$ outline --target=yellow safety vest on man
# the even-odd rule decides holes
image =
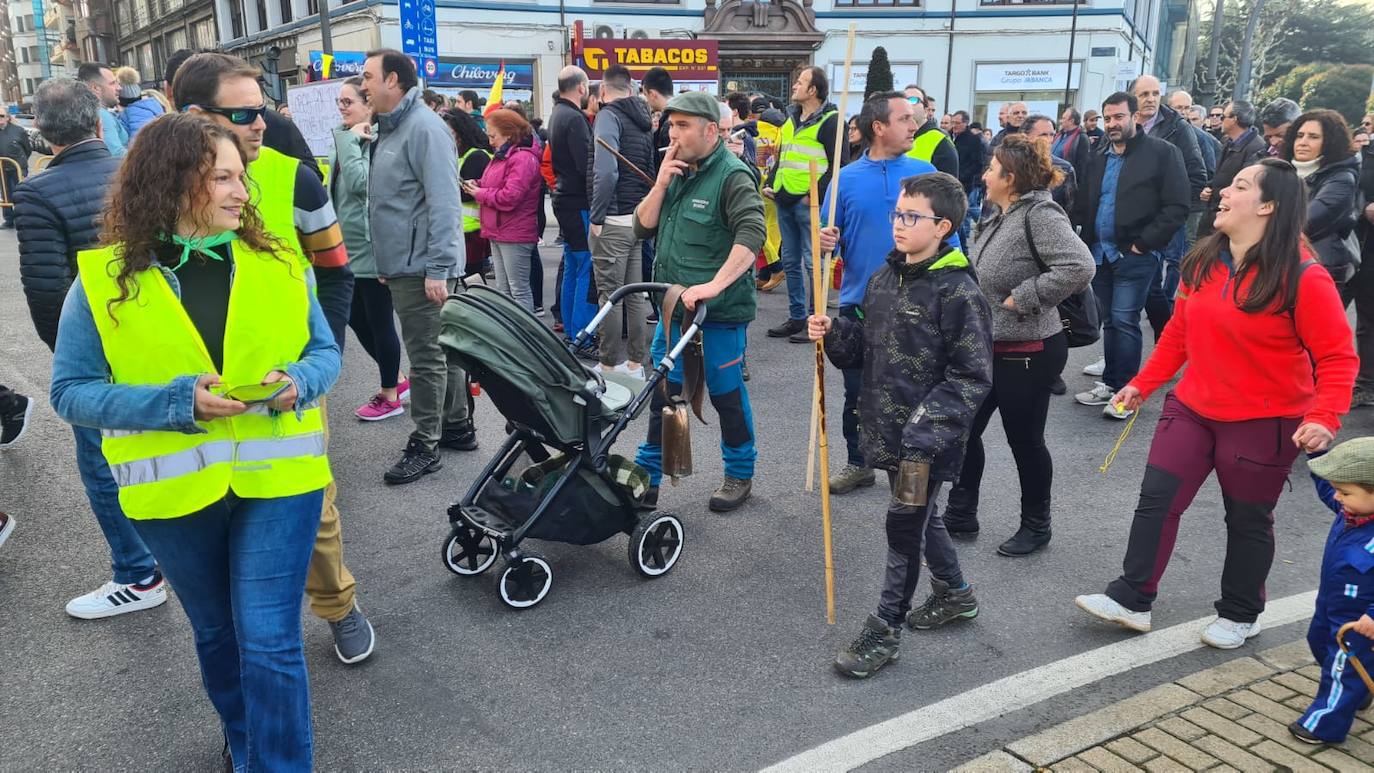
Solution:
[[[193,514],[222,499],[230,491],[243,498],[287,497],[323,489],[331,480],[320,408],[272,415],[260,407],[238,416],[197,422],[204,432],[104,430],[101,448],[119,487],[119,504],[130,519],[165,519]],[[166,385],[179,376],[217,372],[206,347],[164,274],[155,266],[132,277],[131,300],[108,306],[120,294],[114,246],[79,252],[77,265],[115,385]],[[257,384],[269,373],[299,360],[309,340],[309,289],[299,264],[232,242],[234,269],[223,347],[222,383],[227,386]]]
[[[931,162],[935,151],[939,147],[940,143],[950,141],[941,131],[931,130],[918,135],[914,139],[912,148],[905,155],[922,161]]]
[[[260,148],[259,157],[248,165],[247,172],[251,202],[262,218],[264,229],[294,251],[305,264],[310,265],[300,240],[295,221],[295,188],[297,175],[301,161],[264,145]]]
[[[462,202],[463,222],[463,229],[464,233],[480,231],[480,206],[475,200]],[[493,154],[481,148],[471,148],[460,156],[459,165],[460,170],[468,157],[475,152],[482,152],[491,160]]]
[[[820,118],[798,132],[794,121],[790,117],[782,126],[779,139],[780,147],[777,173],[774,179],[776,188],[798,196],[806,195],[809,191],[810,161],[816,161],[818,177],[824,176],[829,169],[829,151],[819,140],[820,127],[833,116],[838,114],[833,110],[823,114]]]

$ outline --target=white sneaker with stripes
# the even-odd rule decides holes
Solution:
[[[73,617],[80,619],[99,619],[160,606],[167,601],[166,584],[160,573],[155,573],[153,580],[145,585],[108,582],[95,591],[72,599],[66,606],[66,612]]]

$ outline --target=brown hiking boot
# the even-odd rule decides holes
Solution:
[[[727,512],[735,510],[744,504],[751,496],[752,485],[751,481],[725,476],[722,485],[714,492],[708,503],[709,509],[714,512]]]
[[[832,495],[840,495],[849,493],[860,487],[867,487],[875,485],[876,477],[873,470],[850,464],[846,464],[840,472],[830,477],[829,488]]]

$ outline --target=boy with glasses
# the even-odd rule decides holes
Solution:
[[[887,470],[892,495],[886,515],[887,555],[883,585],[876,613],[870,614],[858,636],[834,661],[835,669],[848,677],[866,678],[898,657],[902,621],[915,630],[929,630],[957,620],[975,618],[979,610],[970,585],[964,581],[954,548],[936,505],[941,484],[958,478],[973,417],[990,390],[992,352],[990,310],[963,253],[944,242],[964,218],[966,202],[963,186],[952,175],[936,172],[903,179],[895,208],[889,215],[895,248],[869,282],[857,315],[833,318],[820,314],[808,318],[808,335],[813,340],[823,340],[834,366],[863,369],[859,414],[864,456],[870,466]],[[931,570],[932,594],[914,611],[911,604],[923,555]]]

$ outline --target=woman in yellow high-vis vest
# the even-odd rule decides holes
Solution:
[[[312,291],[310,273],[266,233],[245,189],[245,157],[232,133],[190,113],[159,117],[142,129],[119,172],[104,218],[101,246],[78,254],[79,277],[70,290],[59,325],[51,394],[53,408],[68,423],[102,429],[102,450],[119,488],[120,505],[157,559],[192,623],[204,686],[223,723],[226,746],[236,770],[309,771],[313,762],[310,706],[299,609],[321,512],[322,490],[331,480],[318,401],[338,377],[339,351]]]

